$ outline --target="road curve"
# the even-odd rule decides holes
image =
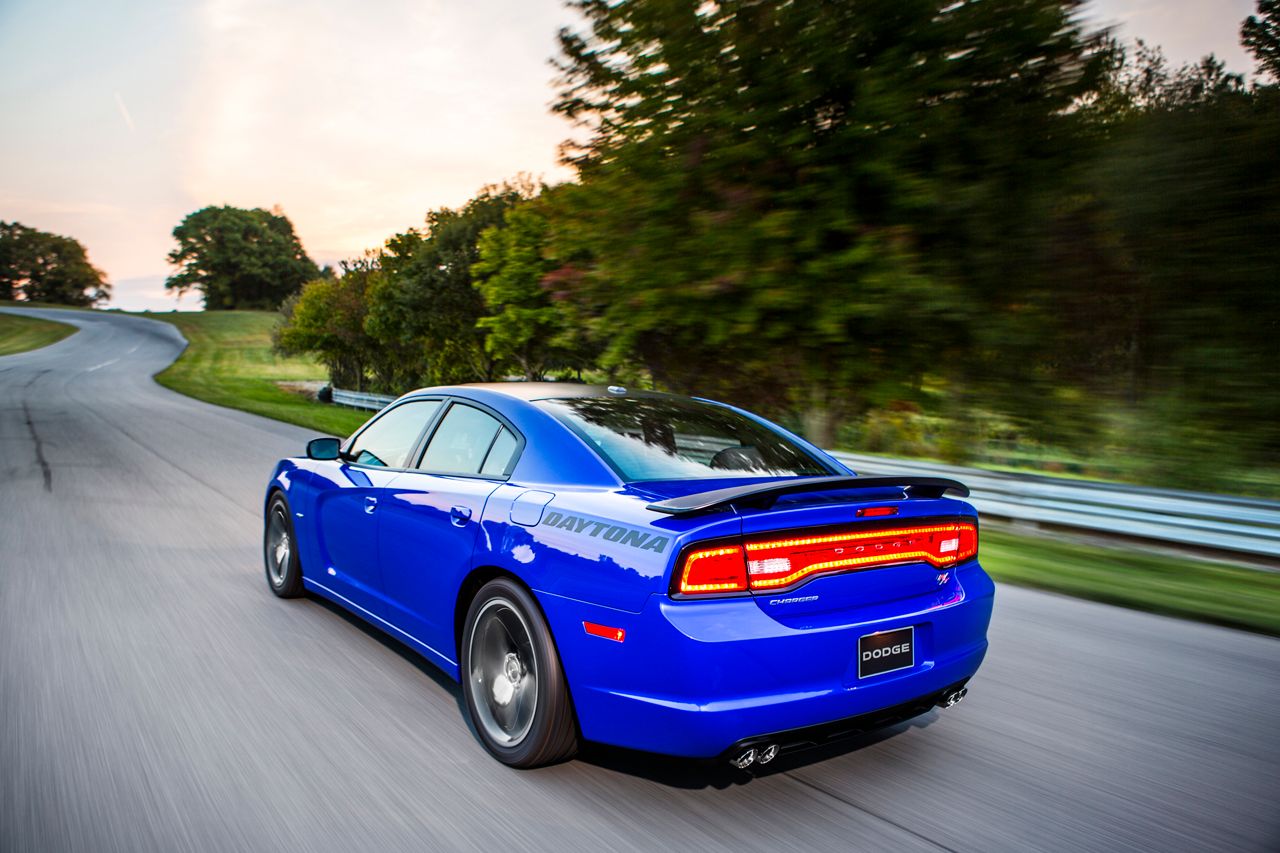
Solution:
[[[182,340],[169,325],[115,313],[29,311],[79,326],[81,332],[41,350],[0,358],[0,851],[360,850],[777,850],[1274,850],[1280,847],[1279,640],[1007,587],[999,591],[989,658],[962,707],[921,718],[836,752],[804,758],[757,779],[602,748],[565,765],[521,773],[489,759],[462,720],[458,690],[406,650],[315,600],[279,601],[267,592],[260,565],[260,492],[275,458],[300,451],[308,432],[176,395],[149,378],[181,352]]]

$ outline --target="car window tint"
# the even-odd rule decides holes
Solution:
[[[422,460],[418,467],[422,470],[441,473],[478,474],[483,464],[501,424],[493,417],[473,407],[455,403],[447,412],[432,436]]]
[[[404,467],[408,456],[421,433],[441,404],[439,400],[409,401],[386,411],[361,432],[347,454],[358,464],[388,467]]]
[[[481,475],[500,477],[506,475],[510,464],[518,447],[518,441],[513,433],[504,427],[495,438],[481,469]]]
[[[542,400],[535,403],[575,431],[628,481],[749,477],[805,476],[835,473],[779,432],[725,407],[699,401],[669,397],[586,397]]]

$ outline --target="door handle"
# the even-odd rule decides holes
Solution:
[[[451,523],[457,527],[462,527],[469,521],[472,515],[472,511],[469,507],[463,506],[453,506],[450,511]]]
[[[366,496],[365,501],[364,510],[366,514],[373,514],[376,509],[378,502],[377,498],[372,496]]]

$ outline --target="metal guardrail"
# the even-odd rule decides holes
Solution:
[[[832,455],[859,474],[906,474],[948,477],[962,481],[971,489],[970,502],[985,516],[1017,522],[1147,540],[1191,549],[1251,555],[1280,565],[1280,501],[1074,480],[1039,475],[1009,474],[956,466],[832,451]],[[377,411],[397,397],[336,389],[331,392],[335,404]]]
[[[1006,474],[971,468],[838,452],[832,454],[859,474],[903,473],[942,476],[961,480],[972,490],[969,500],[984,516],[1045,526],[1086,530],[1110,535],[1154,541],[1197,550],[1232,552],[1280,562],[1280,501],[1075,480],[1037,475]]]
[[[331,392],[332,400],[334,404],[361,409],[379,411],[398,397],[332,388]]]

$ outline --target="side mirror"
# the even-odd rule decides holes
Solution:
[[[322,437],[309,441],[306,449],[307,457],[316,460],[335,460],[339,458],[341,444],[338,438]]]

